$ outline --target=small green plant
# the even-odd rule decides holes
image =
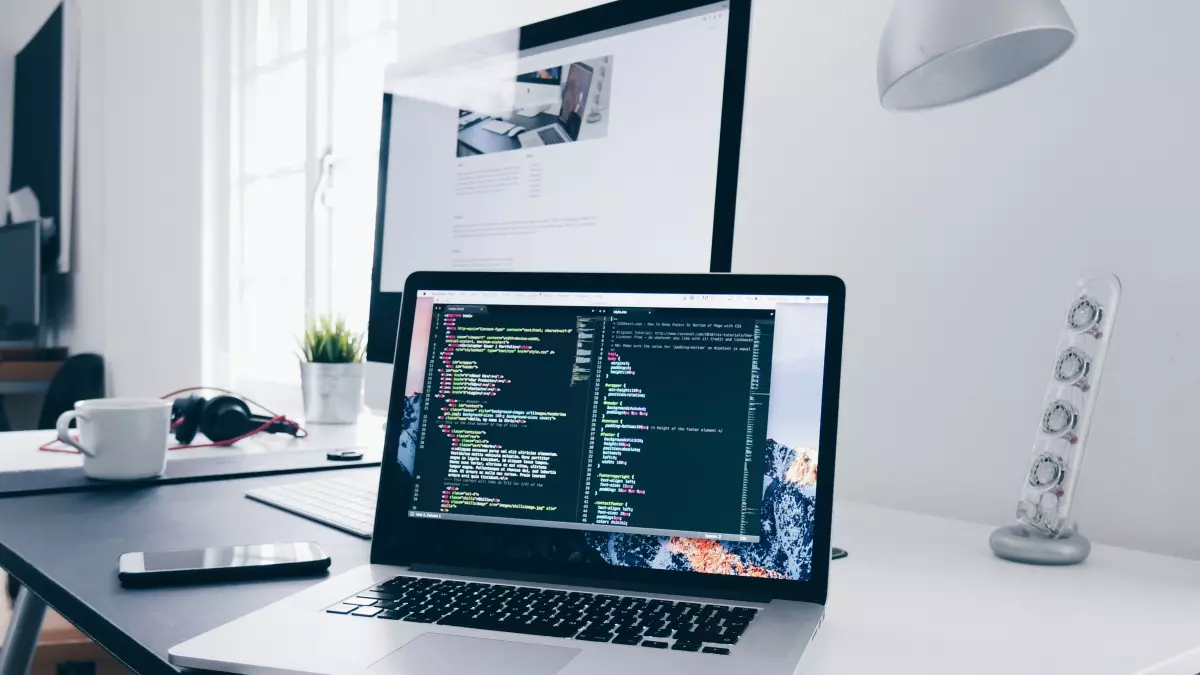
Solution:
[[[310,322],[300,342],[300,356],[305,361],[315,363],[358,363],[364,358],[365,342],[362,333],[355,333],[348,328],[344,319],[340,317],[335,319],[328,314]]]

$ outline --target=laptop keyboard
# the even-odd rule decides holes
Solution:
[[[547,128],[538,132],[545,145],[551,145],[566,142],[555,128]]]
[[[354,617],[414,622],[652,648],[725,655],[736,645],[757,613],[755,608],[683,602],[635,597],[405,576],[400,576],[361,592],[325,612]]]

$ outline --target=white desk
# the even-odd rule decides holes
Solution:
[[[220,457],[231,455],[342,449],[356,449],[381,452],[384,438],[384,417],[363,415],[355,425],[304,425],[310,436],[302,439],[282,434],[260,434],[229,447],[188,449],[168,452],[168,460],[177,458]],[[9,472],[82,466],[82,456],[77,454],[39,451],[40,446],[56,438],[55,431],[39,430],[0,433],[0,472]],[[209,441],[202,435],[198,435],[195,443],[205,443]]]
[[[835,675],[994,675],[1131,675],[1200,645],[1200,563],[1107,546],[1094,546],[1090,559],[1076,568],[1041,568],[1006,562],[992,556],[987,541],[993,527],[854,504],[838,503],[834,515],[834,542],[850,552],[850,557],[832,563],[830,595],[826,620],[802,662],[799,674]],[[1200,668],[1169,671],[1169,675],[1194,675]]]

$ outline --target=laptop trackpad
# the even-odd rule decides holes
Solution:
[[[427,633],[422,635],[370,666],[368,670],[371,674],[380,673],[391,675],[461,675],[465,673],[484,673],[499,675],[554,675],[580,653],[579,649],[433,633]]]

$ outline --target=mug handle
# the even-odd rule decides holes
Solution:
[[[73,410],[69,410],[60,415],[56,423],[56,429],[59,440],[64,443],[74,448],[89,457],[97,457],[94,451],[86,447],[71,437],[69,433],[69,426],[71,422],[77,418],[83,417],[79,411]]]

